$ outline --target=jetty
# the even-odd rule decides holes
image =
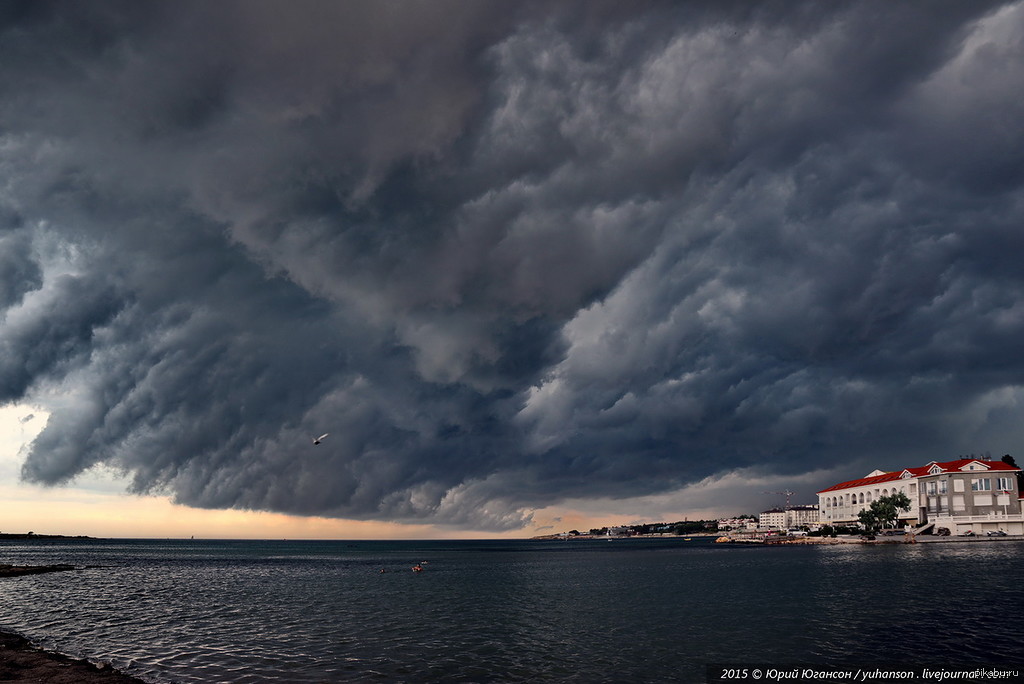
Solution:
[[[0,577],[14,577],[64,571],[75,570],[75,566],[63,564],[35,566],[21,566],[6,564],[0,564]]]

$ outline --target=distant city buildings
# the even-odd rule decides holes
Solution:
[[[717,520],[718,530],[756,530],[758,526],[758,520],[753,518],[724,518]]]
[[[971,531],[977,534],[999,530],[1011,534],[1024,534],[1024,520],[1017,477],[1020,469],[1002,461],[969,458],[945,462],[930,462],[923,466],[888,472],[877,470],[862,478],[840,483],[818,492],[821,522],[833,525],[850,525],[858,523],[858,514],[879,498],[898,493],[906,494],[911,502],[910,510],[899,513],[899,521],[914,527],[928,524],[949,529],[951,535]]]

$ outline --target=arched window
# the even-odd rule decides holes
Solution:
[[[865,497],[863,492],[862,491],[859,495],[859,503],[861,504],[865,503]]]

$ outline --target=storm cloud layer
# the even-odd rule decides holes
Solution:
[[[62,2],[3,3],[0,13],[0,402],[44,406],[51,418],[25,457],[24,479],[58,485],[99,464],[127,473],[138,492],[168,492],[183,504],[353,518],[419,521],[497,530],[525,525],[532,509],[576,497],[639,497],[742,469],[778,474],[834,469],[852,463],[899,467],[979,449],[1011,453],[1024,436],[1024,48],[1024,2],[830,3]]]

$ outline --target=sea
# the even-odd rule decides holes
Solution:
[[[154,684],[224,682],[238,684],[357,682],[706,682],[710,663],[749,672],[785,674],[791,665],[880,667],[892,663],[956,666],[1008,665],[1024,661],[1024,542],[1001,542],[773,547],[714,543],[711,537],[661,539],[476,541],[7,540],[0,542],[0,564],[72,564],[74,571],[0,579],[0,629],[21,634],[43,648],[113,666]]]

